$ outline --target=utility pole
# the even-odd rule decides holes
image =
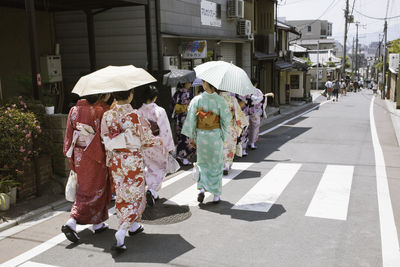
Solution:
[[[384,27],[384,41],[383,58],[383,91],[381,95],[383,100],[384,98],[385,100],[386,87],[387,89],[386,82],[386,62],[387,58],[386,53],[387,45],[386,47],[387,41],[387,20],[385,20]]]
[[[379,33],[378,48],[378,63],[380,62],[381,50],[381,39],[380,41],[381,36]],[[379,69],[377,68],[375,68],[376,72],[375,75],[376,73],[376,81],[378,84],[379,86]]]
[[[359,79],[359,74],[358,57],[358,43],[359,41],[358,36],[358,32],[359,22],[356,22],[356,46],[355,50],[356,58],[355,66],[356,70],[355,69],[357,76],[357,83]]]
[[[352,69],[352,81],[354,78],[354,64],[355,66],[354,57],[354,49],[355,37],[353,37],[352,48],[352,65],[351,63]]]
[[[342,62],[342,78],[346,78],[346,71],[345,73],[346,65],[346,54],[347,32],[348,23],[349,11],[349,0],[346,0],[345,20],[345,24],[344,41],[344,50]]]
[[[317,42],[317,62],[316,73],[317,71],[316,75],[317,73],[316,78],[316,90],[319,90],[319,48],[320,50],[319,43],[319,39]]]

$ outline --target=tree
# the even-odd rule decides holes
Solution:
[[[393,53],[400,54],[400,39],[396,39],[396,40],[391,41],[388,46],[388,49],[389,53]]]

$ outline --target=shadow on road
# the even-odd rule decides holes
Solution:
[[[87,229],[79,233],[80,239],[80,243],[76,244],[69,244],[65,249],[72,249],[82,244],[86,244],[103,249],[103,252],[110,253],[116,262],[157,263],[168,263],[178,257],[195,248],[195,247],[188,242],[178,234],[151,234],[141,233],[132,237],[127,236],[125,239],[125,244],[128,250],[120,254],[111,248],[115,241],[115,229],[110,229],[100,234],[94,235],[92,231]]]
[[[239,210],[231,209],[234,205],[229,202],[221,200],[220,203],[216,204],[210,202],[203,204],[199,204],[199,209],[205,210],[223,215],[228,215],[234,219],[243,220],[251,222],[265,220],[275,219],[285,213],[286,209],[280,204],[274,204],[268,212],[249,211],[243,210]]]

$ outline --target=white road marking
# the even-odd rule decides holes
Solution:
[[[301,164],[283,163],[278,163],[274,167],[233,206],[232,209],[241,210],[247,210],[263,212],[268,212],[273,205],[301,167]]]
[[[58,266],[45,264],[41,263],[38,263],[30,261],[27,262],[21,265],[18,266],[21,267],[56,267]]]
[[[383,152],[379,140],[376,128],[373,109],[374,105],[375,96],[373,96],[370,105],[370,124],[375,157],[376,174],[377,184],[377,192],[379,212],[381,237],[382,257],[384,267],[396,267],[400,266],[400,256],[398,236],[394,218],[390,195]]]
[[[275,126],[260,133],[259,135],[264,135],[270,132],[275,130],[280,127],[286,124],[291,121],[296,119],[300,117],[325,104],[328,102],[332,101],[330,100],[326,101],[325,101],[314,107],[292,118],[288,119],[281,123]]]
[[[198,191],[197,186],[197,182],[191,186],[177,194],[163,204],[174,205],[178,205],[183,206],[181,205],[198,206],[197,197]],[[253,163],[242,162],[233,163],[232,169],[230,170],[228,175],[222,177],[222,187],[228,183],[238,175],[245,170],[250,167]],[[210,193],[206,192],[205,195],[205,199],[211,195]]]
[[[162,189],[174,183],[191,174],[193,169],[189,169],[189,170],[183,172],[169,179],[162,183],[161,189]]]
[[[326,168],[321,180],[308,208],[305,216],[323,218],[341,220],[347,220],[348,207],[351,189],[354,167],[350,166],[328,165]]]
[[[50,249],[67,240],[64,234],[62,233],[61,233],[39,245],[17,256],[2,264],[1,267],[11,267],[18,266],[28,261],[46,251]],[[77,225],[77,231],[78,233],[92,226],[90,225]],[[115,212],[115,207],[113,207],[108,210],[109,214],[109,216],[112,216]],[[29,266],[31,265],[26,265]]]
[[[48,220],[64,212],[65,211],[54,211],[47,213],[40,216],[27,222],[22,223],[4,231],[0,232],[0,240],[1,240],[10,236],[16,234],[29,228],[33,226]]]

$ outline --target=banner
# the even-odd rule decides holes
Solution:
[[[220,15],[221,9],[219,5],[219,9],[216,3],[208,1],[202,0],[201,3],[201,25],[220,27],[221,27],[221,19]]]
[[[207,56],[207,41],[205,40],[201,40],[199,41],[183,42],[182,45],[182,58],[187,59],[193,59],[206,58]]]

